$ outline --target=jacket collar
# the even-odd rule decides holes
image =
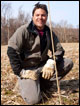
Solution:
[[[34,21],[31,21],[27,28],[29,32],[33,33],[38,34],[38,32],[34,23],[32,22]],[[50,31],[48,26],[45,25],[44,31]]]
[[[38,34],[37,33],[36,27],[33,22],[33,21],[31,21],[27,28],[29,32],[34,33]]]

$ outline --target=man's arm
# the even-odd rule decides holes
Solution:
[[[56,62],[60,62],[63,58],[65,52],[59,41],[58,37],[56,36],[54,32],[53,33],[54,46],[54,51],[56,58]],[[52,45],[51,43],[50,50],[52,51]],[[52,54],[53,54],[54,53],[52,53]]]
[[[11,47],[8,47],[7,54],[9,58],[11,66],[13,70],[16,75],[20,75],[19,74],[22,69],[20,61],[19,56],[16,52],[16,50]]]
[[[23,34],[24,30],[23,32],[23,27],[21,27],[16,30],[16,31],[9,40],[8,45],[7,54],[9,58],[10,62],[11,65],[13,70],[16,75],[19,75],[20,71],[22,70],[20,58],[19,56],[21,48],[22,48],[23,40],[24,32]]]

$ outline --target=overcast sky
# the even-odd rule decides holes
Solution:
[[[51,19],[53,22],[57,24],[58,23],[62,20],[69,22],[68,23],[68,24],[72,24],[74,27],[78,27],[76,26],[79,25],[79,1],[50,1],[50,7]],[[22,6],[22,10],[26,13],[27,13],[31,14],[29,15],[32,16],[32,11],[34,7],[34,5],[38,2],[40,1],[5,1],[5,2],[10,3],[11,3],[12,10],[12,14],[15,18],[17,16],[18,12],[20,6]],[[42,3],[47,5],[48,7],[48,1],[41,1],[40,0],[41,5]]]

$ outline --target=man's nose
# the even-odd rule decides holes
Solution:
[[[42,19],[42,16],[40,14],[39,18]]]

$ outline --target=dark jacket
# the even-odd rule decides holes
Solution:
[[[10,60],[11,65],[15,74],[19,75],[20,71],[24,68],[24,69],[27,68],[34,67],[38,66],[44,62],[46,62],[48,58],[49,58],[47,54],[49,49],[52,50],[52,46],[51,42],[50,31],[49,27],[45,25],[44,32],[44,33],[43,37],[40,37],[37,30],[36,31],[36,26],[34,25],[32,21],[31,22],[28,26],[26,25],[24,25],[17,29],[15,33],[13,35],[9,40],[8,44],[8,48],[7,53]],[[64,52],[63,48],[62,47],[59,42],[58,38],[57,37],[54,33],[53,31],[54,44],[55,49],[55,53],[57,61],[59,61],[63,58]]]

